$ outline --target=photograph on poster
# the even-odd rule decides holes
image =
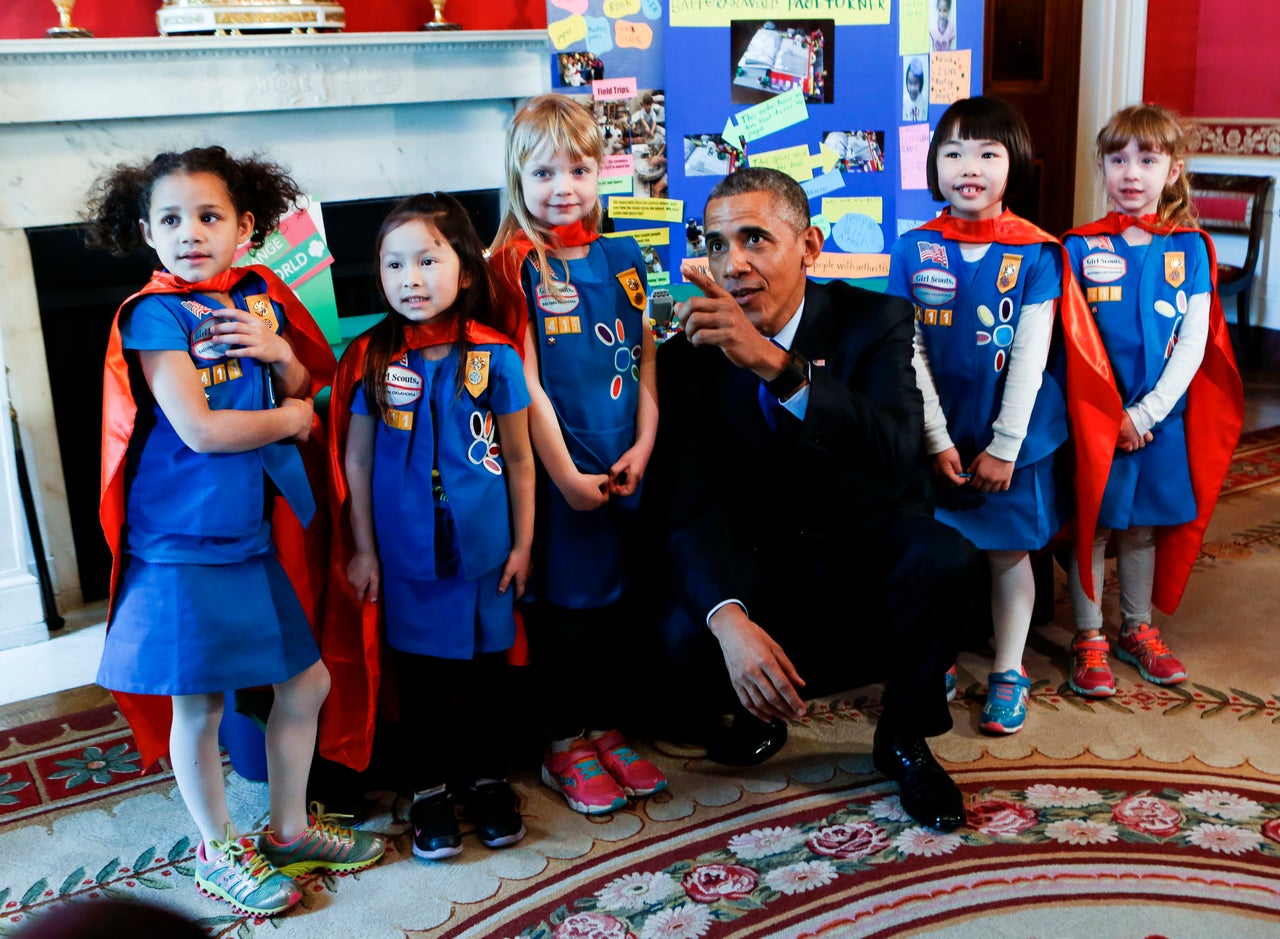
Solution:
[[[823,135],[822,143],[836,154],[838,161],[835,167],[843,172],[880,172],[884,170],[884,131],[849,130],[847,131],[826,131]]]
[[[956,36],[954,3],[959,0],[929,0],[930,44],[932,51],[952,51],[956,49]]]
[[[559,88],[589,88],[592,82],[605,79],[605,63],[597,56],[589,52],[575,52],[554,55]]]
[[[642,257],[644,261],[647,273],[652,274],[663,272],[666,268],[663,262],[657,246],[651,245],[646,245],[641,248]]]
[[[695,176],[725,176],[744,165],[744,155],[740,149],[726,142],[719,133],[688,135],[684,136],[684,173],[686,177]]]
[[[928,75],[929,59],[927,55],[911,55],[902,57],[903,69],[903,101],[902,120],[909,122],[922,122],[928,120],[929,95],[926,90],[929,85]]]
[[[606,157],[629,153],[633,158],[636,197],[664,198],[668,195],[665,113],[665,93],[660,89],[639,89],[633,98],[622,100],[593,102],[593,112],[605,142]]]
[[[835,29],[833,20],[764,21],[759,20],[735,20],[730,23],[730,46],[731,102],[737,104],[754,104],[799,87],[809,103],[832,103],[833,84],[830,63],[834,62],[834,43]]]
[[[685,234],[686,257],[705,257],[707,253],[702,217],[690,217],[686,219]]]

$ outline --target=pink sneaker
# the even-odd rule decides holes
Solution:
[[[619,785],[604,768],[593,745],[583,738],[577,738],[566,752],[546,752],[542,768],[542,780],[549,786],[562,794],[571,808],[580,813],[588,815],[605,814],[627,805],[627,797]]]
[[[1114,695],[1116,691],[1115,679],[1109,664],[1109,644],[1105,636],[1087,637],[1077,634],[1072,643],[1073,664],[1068,683],[1072,690],[1081,695],[1091,697],[1109,697]]]
[[[618,730],[609,730],[601,737],[591,741],[596,749],[601,764],[609,774],[621,787],[625,794],[633,798],[651,795],[666,788],[667,781],[663,773],[652,763],[635,752]]]
[[[1140,628],[1131,632],[1122,630],[1115,652],[1120,659],[1136,666],[1144,679],[1158,685],[1170,685],[1180,683],[1188,677],[1184,666],[1171,652],[1161,638],[1159,629],[1148,624],[1141,624]]]

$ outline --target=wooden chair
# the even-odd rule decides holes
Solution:
[[[1191,184],[1200,227],[1211,234],[1242,235],[1248,237],[1244,261],[1239,266],[1218,262],[1218,295],[1224,301],[1233,294],[1236,298],[1237,346],[1241,365],[1258,365],[1259,352],[1253,326],[1250,321],[1250,309],[1253,283],[1264,236],[1264,224],[1267,217],[1266,202],[1275,180],[1270,176],[1200,173],[1192,172]]]

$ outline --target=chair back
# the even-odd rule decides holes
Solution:
[[[1256,267],[1264,232],[1267,198],[1273,186],[1274,177],[1191,172],[1192,195],[1200,227],[1211,234],[1218,233],[1247,236],[1246,256],[1240,265],[1220,265],[1219,287],[1224,286],[1223,278],[1227,278],[1227,285],[1233,281],[1250,279]]]

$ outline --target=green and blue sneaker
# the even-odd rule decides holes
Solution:
[[[280,844],[270,832],[263,834],[258,843],[260,851],[280,871],[290,876],[297,876],[319,870],[337,873],[358,871],[374,865],[382,856],[385,850],[385,841],[380,834],[343,827],[337,824],[337,820],[351,817],[345,815],[325,814],[323,804],[312,802],[310,822],[303,834],[290,843]]]
[[[289,909],[301,900],[301,892],[291,877],[276,868],[259,852],[251,834],[233,840],[229,827],[226,840],[214,840],[208,844],[218,854],[210,859],[202,841],[196,856],[195,883],[198,890],[207,896],[225,901],[240,913],[261,916],[273,916]]]

